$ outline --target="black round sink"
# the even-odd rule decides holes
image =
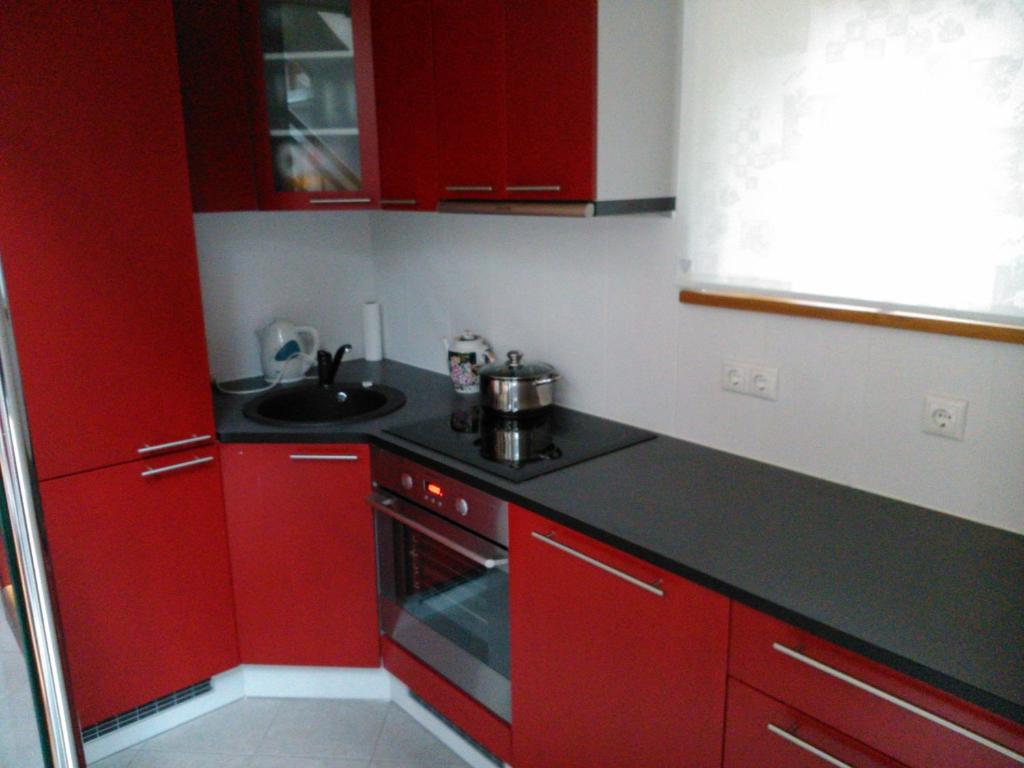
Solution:
[[[245,405],[243,411],[246,417],[259,422],[281,426],[324,426],[338,423],[378,417],[393,412],[405,404],[406,398],[399,390],[380,385],[365,386],[358,383],[341,383],[327,386],[312,384],[271,391],[252,400]]]

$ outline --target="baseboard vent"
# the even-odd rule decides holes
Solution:
[[[82,730],[82,743],[88,742],[149,717],[158,713],[212,691],[212,681],[207,679],[144,704],[131,710],[118,714]]]

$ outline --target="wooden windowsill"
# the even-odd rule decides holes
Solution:
[[[682,289],[679,300],[683,303],[829,320],[981,339],[1007,343],[1024,344],[1024,328],[1005,324],[859,306],[810,300],[704,290]]]

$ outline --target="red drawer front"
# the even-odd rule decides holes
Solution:
[[[910,765],[922,768],[962,768],[972,766],[1019,768],[1024,759],[1003,754],[995,744],[1024,756],[1024,729],[970,704],[754,610],[733,603],[729,674],[882,752]],[[995,743],[987,746],[883,697],[890,696]],[[873,688],[875,693],[862,689],[863,685]]]
[[[899,768],[901,764],[791,707],[762,694],[734,679],[729,679],[724,768],[821,768],[829,764],[830,757],[833,765],[844,763],[857,768]]]

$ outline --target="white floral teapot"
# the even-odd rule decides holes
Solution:
[[[452,342],[446,337],[442,338],[447,352],[448,369],[456,392],[463,394],[472,394],[480,392],[478,368],[495,360],[495,356],[485,339],[467,330]]]

